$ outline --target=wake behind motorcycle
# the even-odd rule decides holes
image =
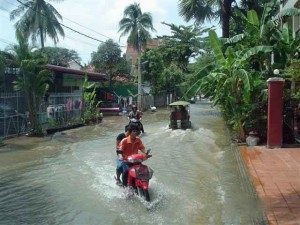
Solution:
[[[130,156],[126,159],[124,161],[130,164],[128,171],[127,187],[128,187],[134,190],[136,194],[137,194],[142,198],[147,201],[150,201],[149,188],[149,182],[152,177],[154,171],[148,166],[141,163],[144,161],[153,156],[148,153],[150,153],[150,149],[148,149],[146,154],[134,154]]]

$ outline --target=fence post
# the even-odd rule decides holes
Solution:
[[[284,79],[275,77],[267,79],[268,85],[268,103],[267,136],[267,148],[280,148],[282,145],[282,134],[283,120],[282,116],[283,108],[283,97],[284,83]]]

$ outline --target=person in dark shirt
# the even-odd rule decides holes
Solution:
[[[141,122],[142,116],[142,112],[138,110],[136,105],[132,105],[132,111],[129,113],[128,118],[129,120],[134,119],[135,119],[137,124],[138,124],[140,131],[142,131],[143,134],[144,132],[143,124]],[[129,124],[132,123],[131,120]]]
[[[177,129],[177,107],[175,107],[177,106],[173,107],[173,111],[171,112],[170,119],[170,128],[175,129]]]

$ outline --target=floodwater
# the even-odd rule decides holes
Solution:
[[[128,197],[125,190],[117,186],[113,177],[115,170],[115,137],[124,130],[124,126],[128,123],[126,116],[105,117],[101,125],[89,126],[57,133],[50,137],[38,138],[22,137],[8,140],[8,144],[0,149],[0,224],[9,225],[31,224],[84,225],[137,225],[141,224],[170,225],[213,225],[230,224],[235,225],[264,224],[260,202],[248,190],[245,177],[241,172],[241,167],[236,157],[235,147],[231,145],[228,133],[222,120],[209,104],[191,104],[191,119],[193,127],[191,130],[168,130],[168,109],[158,109],[156,113],[145,112],[143,118],[143,122],[146,133],[141,136],[146,148],[151,148],[153,157],[144,163],[154,169],[154,174],[150,184],[151,203],[145,202],[137,196]]]

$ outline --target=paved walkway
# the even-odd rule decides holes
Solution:
[[[259,197],[264,203],[268,220],[270,225],[300,225],[300,148],[292,148],[268,149],[263,146],[255,146],[253,147],[241,146],[240,149],[242,157],[247,167]]]

